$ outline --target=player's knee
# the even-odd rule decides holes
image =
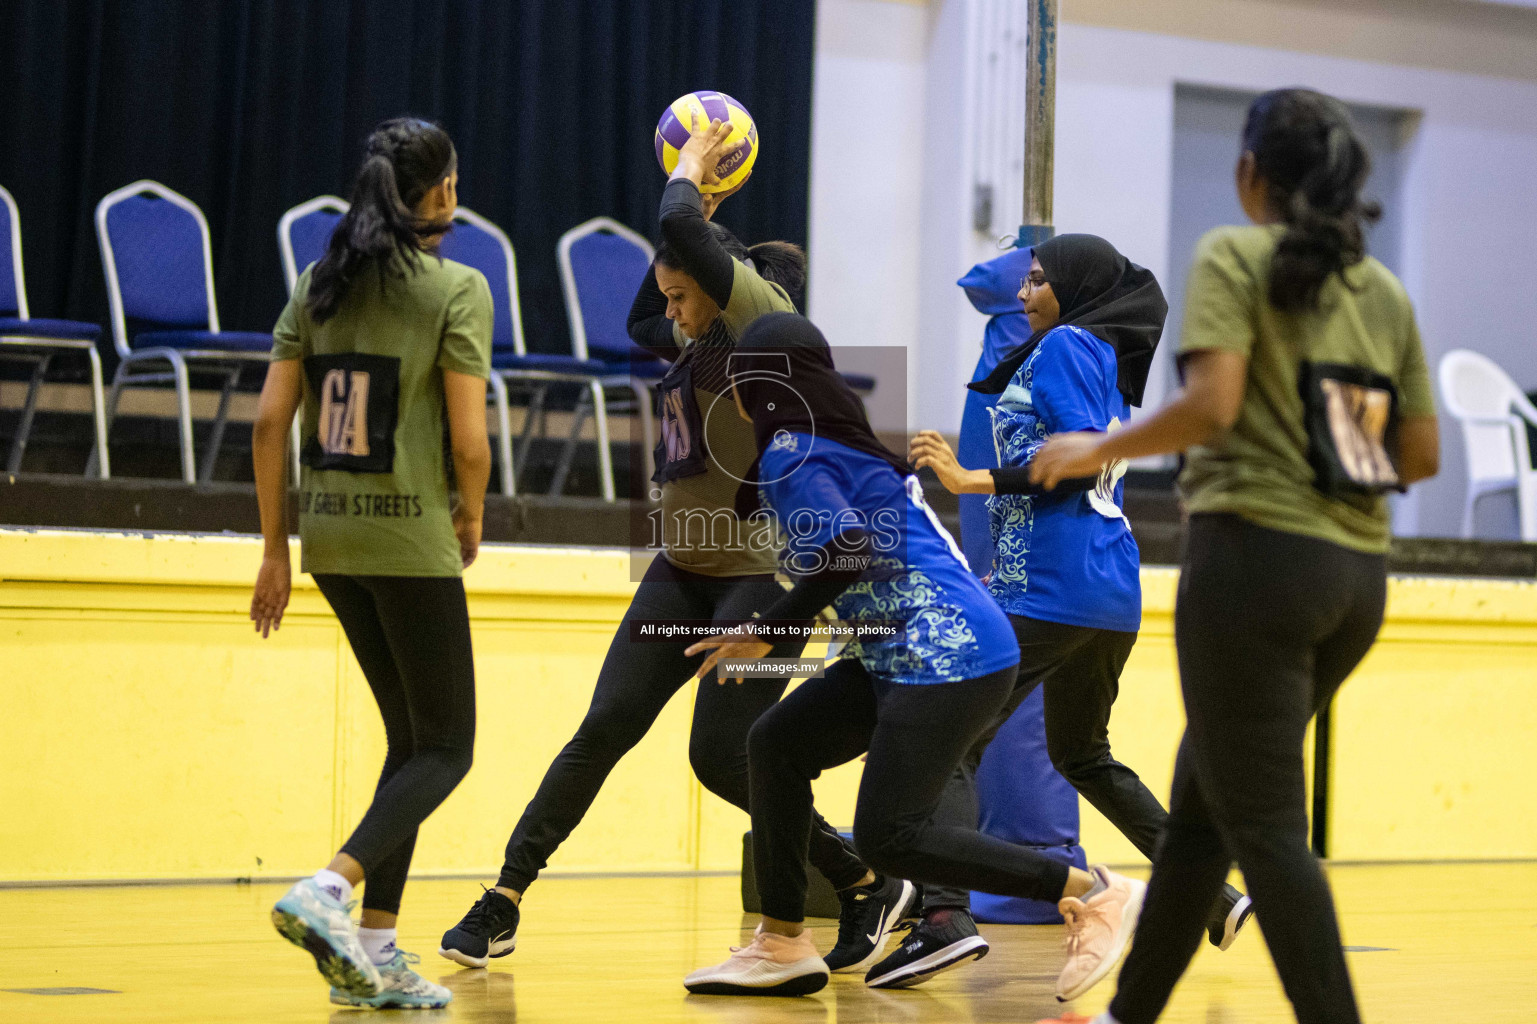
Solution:
[[[905,877],[910,873],[907,869],[914,848],[912,831],[894,820],[869,814],[857,814],[852,832],[856,852],[866,865],[878,873]]]
[[[589,711],[580,725],[572,743],[595,751],[616,751],[621,754],[637,744],[650,724],[649,720],[637,722],[637,716],[626,715],[617,709],[595,709]]]
[[[1110,759],[1108,749],[1088,749],[1060,742],[1053,742],[1048,738],[1048,755],[1056,771],[1071,783],[1077,784],[1092,776],[1094,772]]]
[[[690,737],[689,760],[695,776],[706,789],[718,795],[727,796],[727,791],[731,790],[733,781],[740,777],[742,781],[737,788],[745,788],[745,738],[741,736],[727,737],[706,733],[701,734],[697,732]]]
[[[794,730],[786,728],[772,708],[756,721],[750,729],[747,738],[748,761],[753,764],[763,764],[784,759],[795,747]]]
[[[473,740],[463,743],[456,743],[445,750],[443,756],[443,760],[447,770],[454,779],[456,784],[468,774],[473,764]]]

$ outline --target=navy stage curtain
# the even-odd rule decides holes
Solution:
[[[524,318],[531,349],[563,352],[569,342],[553,249],[561,232],[589,217],[608,214],[652,237],[663,180],[653,149],[654,123],[670,101],[690,89],[717,88],[740,99],[756,117],[763,149],[750,187],[723,207],[721,219],[748,242],[777,238],[806,243],[814,0],[5,0],[0,5],[0,105],[8,114],[0,140],[0,179],[20,204],[33,314],[107,322],[107,306],[91,212],[101,195],[139,178],[155,178],[197,201],[211,221],[220,316],[226,329],[269,330],[285,301],[275,227],[283,210],[318,193],[346,194],[368,131],[383,118],[408,112],[444,123],[460,150],[460,201],[505,227],[518,250]]]

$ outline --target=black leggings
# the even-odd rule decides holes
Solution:
[[[697,669],[704,656],[686,657],[684,652],[694,641],[631,642],[631,620],[708,621],[734,626],[771,606],[785,591],[768,575],[725,579],[708,577],[678,569],[659,554],[648,570],[608,649],[586,716],[573,737],[554,760],[510,838],[498,884],[523,892],[534,880],[551,855],[580,822],[618,760],[644,736],[667,703]],[[753,678],[742,684],[717,684],[713,673],[698,685],[688,756],[696,776],[707,789],[745,811],[748,807],[747,735],[754,722],[781,697],[788,681]],[[866,870],[836,831],[818,816],[810,851],[811,861],[837,889],[857,884]],[[768,657],[797,658],[805,644],[798,641],[775,646]]]
[[[968,751],[945,790],[938,817],[948,823],[975,826],[978,816],[975,774],[990,741],[1037,686],[1043,687],[1046,740],[1049,755],[1055,768],[1144,854],[1151,859],[1168,815],[1133,770],[1113,759],[1109,742],[1108,721],[1119,690],[1119,677],[1137,638],[1137,633],[1076,626],[1010,615],[1021,657],[1016,688],[1003,709]],[[924,910],[946,907],[969,907],[969,893],[964,889],[925,886]]]
[[[858,852],[874,870],[928,884],[948,885],[1025,898],[1057,900],[1065,887],[1069,868],[1028,848],[981,834],[974,827],[936,821],[935,812],[955,769],[1008,700],[1014,688],[1015,668],[960,682],[923,685],[890,683],[874,679],[857,660],[845,658],[829,666],[824,677],[808,680],[763,715],[749,734],[755,869],[764,915],[788,922],[803,921],[806,883],[804,866],[811,821],[812,781],[824,770],[845,763],[868,751],[855,812],[854,839]]]
[[[1135,944],[1122,970],[1110,1013],[1122,1024],[1154,1024],[1199,944],[1205,915],[1235,859],[1244,876],[1271,955],[1300,1024],[1360,1024],[1330,890],[1308,841],[1303,746],[1307,725],[1371,648],[1383,619],[1386,585],[1385,559],[1296,534],[1265,529],[1230,515],[1198,515],[1191,518],[1176,610],[1175,631],[1187,723],[1177,760],[1168,827],[1156,857]]]
[[[378,704],[388,741],[385,762],[372,804],[341,851],[357,860],[366,874],[363,908],[397,914],[419,826],[457,785],[471,767],[475,729],[475,690],[470,628],[462,579],[455,577],[398,577],[315,574],[315,581],[337,616]]]

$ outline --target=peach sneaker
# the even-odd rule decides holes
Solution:
[[[1142,905],[1146,889],[1145,883],[1112,872],[1102,865],[1097,865],[1089,870],[1103,888],[1086,901],[1071,897],[1062,898],[1058,906],[1066,922],[1065,946],[1068,959],[1058,979],[1056,994],[1060,1001],[1072,1000],[1087,992],[1113,969],[1129,946]]]
[[[706,995],[760,995],[795,996],[813,993],[825,987],[829,979],[829,970],[806,931],[793,938],[764,931],[760,925],[747,947],[732,947],[732,956],[720,964],[695,971],[685,978],[685,987],[692,993]]]

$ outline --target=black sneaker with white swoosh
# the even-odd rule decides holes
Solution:
[[[981,959],[989,950],[989,944],[978,932],[974,921],[969,912],[961,908],[946,908],[929,913],[914,927],[908,939],[892,953],[869,970],[865,979],[868,986],[876,988],[904,988],[922,984],[937,974],[969,960]]]
[[[520,914],[519,907],[512,900],[495,890],[487,889],[456,926],[445,933],[438,951],[439,955],[467,967],[485,968],[490,958],[504,957],[514,951]]]
[[[856,887],[838,892],[841,908],[838,938],[834,949],[823,958],[830,972],[841,972],[865,969],[878,958],[891,932],[902,918],[914,910],[918,897],[917,889],[910,881],[883,876],[867,887]]]

